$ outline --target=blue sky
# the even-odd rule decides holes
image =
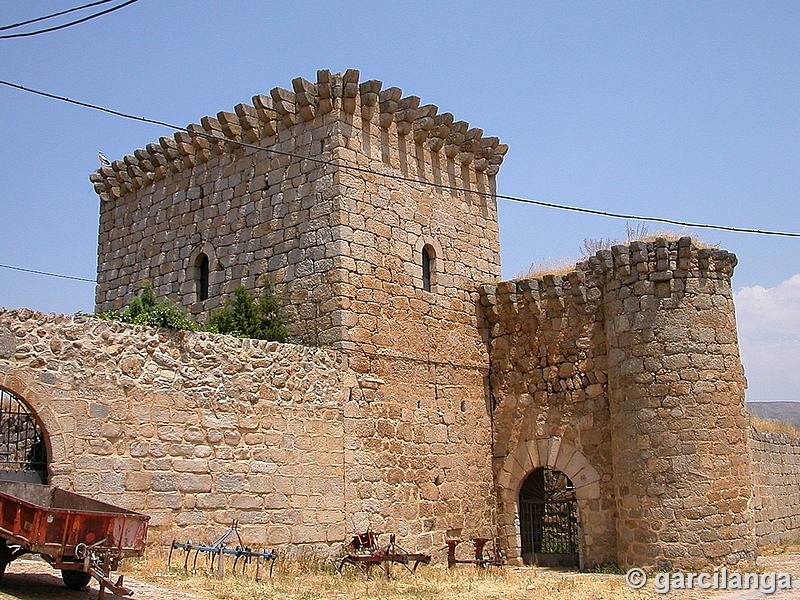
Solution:
[[[0,40],[0,79],[184,126],[278,86],[290,87],[292,77],[315,78],[317,69],[360,69],[362,79],[379,79],[432,103],[509,144],[510,149],[497,180],[500,193],[596,209],[742,227],[800,232],[800,2],[511,2],[297,3],[250,0],[143,0],[113,13],[68,29],[27,38]],[[0,86],[0,264],[93,278],[95,274],[98,202],[87,177],[97,166],[98,148],[113,160],[170,132]],[[749,381],[748,400],[800,400],[800,286],[799,239],[689,230],[685,231],[737,253],[740,262],[734,279],[743,359]],[[499,201],[503,274],[510,279],[531,265],[575,262],[586,238],[624,238],[627,222]],[[93,285],[0,269],[0,305],[69,313],[93,308]],[[2,0],[0,26],[79,5],[86,0]],[[680,228],[649,225],[649,231],[684,232]]]

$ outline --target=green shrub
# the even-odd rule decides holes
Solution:
[[[282,299],[275,292],[274,285],[268,281],[263,288],[261,296],[257,299],[250,295],[244,287],[240,285],[234,291],[233,297],[226,300],[223,306],[217,309],[211,314],[208,330],[216,333],[233,335],[238,337],[268,340],[283,342],[287,338],[286,320],[282,307]]]
[[[152,286],[149,282],[145,282],[141,293],[133,299],[128,307],[122,311],[112,310],[96,314],[97,317],[108,320],[115,320],[133,324],[164,328],[195,331],[202,328],[191,319],[185,311],[173,305],[167,300],[159,301],[156,297]]]

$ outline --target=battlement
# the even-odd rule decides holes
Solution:
[[[273,88],[268,95],[255,95],[251,104],[237,104],[232,111],[219,111],[215,117],[208,116],[169,137],[164,137],[92,173],[89,178],[102,200],[116,199],[166,177],[169,172],[178,173],[209,161],[213,157],[232,152],[243,144],[273,144],[283,139],[282,132],[293,135],[298,125],[314,121],[330,114],[344,119],[357,114],[363,123],[372,123],[400,138],[409,138],[446,158],[492,177],[496,174],[509,147],[495,137],[484,136],[482,129],[470,127],[466,121],[456,121],[452,113],[440,113],[437,106],[430,104],[420,106],[421,100],[416,96],[403,96],[401,89],[396,87],[383,88],[383,83],[377,79],[359,83],[359,71],[352,69],[335,75],[326,70],[318,70],[316,84],[301,77],[292,80],[293,91],[278,87]]]
[[[619,279],[622,285],[644,280],[658,283],[689,277],[702,277],[714,279],[730,278],[737,263],[735,254],[719,249],[697,247],[689,236],[684,236],[674,242],[660,236],[651,242],[634,241],[629,245],[617,245],[608,250],[601,251],[587,261],[590,267],[605,273],[607,277]]]
[[[616,287],[646,282],[647,286],[641,293],[654,292],[655,286],[667,288],[656,290],[661,297],[664,293],[686,289],[683,281],[689,278],[730,279],[737,263],[736,255],[725,250],[699,247],[686,235],[675,241],[660,237],[650,242],[636,241],[628,245],[615,245],[609,250],[601,250],[587,260],[576,263],[574,270],[564,275],[550,274],[537,278],[510,281],[480,286],[481,303],[489,323],[495,323],[500,317],[501,312],[516,313],[524,309],[543,318],[546,314],[545,307],[583,306],[602,297],[601,286]]]

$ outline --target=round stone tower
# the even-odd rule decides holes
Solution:
[[[755,545],[750,504],[751,489],[744,396],[745,381],[739,356],[731,283],[736,256],[723,250],[698,249],[687,236],[675,242],[660,238],[651,243],[639,242],[598,253],[600,271],[604,279],[605,315],[608,350],[609,401],[617,524],[617,553],[620,566],[694,570],[720,564],[749,566],[755,558]]]

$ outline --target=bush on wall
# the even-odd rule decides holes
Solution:
[[[112,310],[94,315],[98,318],[154,327],[194,331],[209,331],[215,333],[232,335],[243,338],[249,338],[284,342],[287,337],[285,313],[282,308],[282,299],[275,291],[274,284],[268,281],[263,287],[261,297],[255,298],[241,285],[235,289],[232,297],[226,299],[223,305],[212,313],[209,324],[205,326],[192,320],[186,311],[165,300],[157,299],[151,284],[145,281],[141,293],[134,298],[128,307],[121,311]]]

